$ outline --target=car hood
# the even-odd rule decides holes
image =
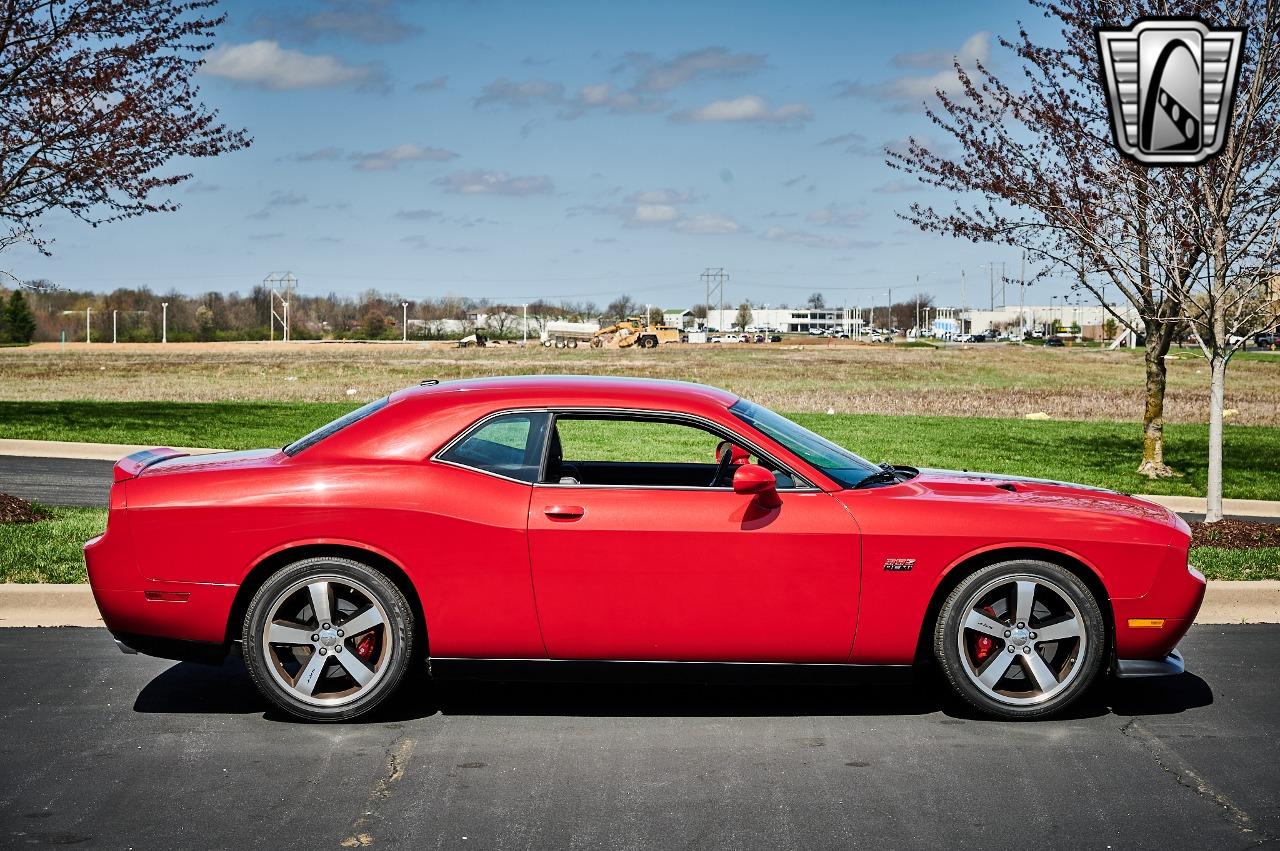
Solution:
[[[1116,515],[1148,520],[1175,527],[1186,525],[1177,515],[1162,506],[1112,490],[1080,484],[1037,478],[975,472],[932,469],[923,469],[910,483],[939,497],[964,498],[996,501],[1064,510]]]

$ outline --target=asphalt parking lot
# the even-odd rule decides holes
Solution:
[[[746,683],[645,683],[447,682],[413,688],[368,723],[326,726],[295,723],[266,710],[235,659],[217,668],[119,654],[101,629],[0,629],[0,846],[76,845],[107,848],[382,847],[395,848],[760,848],[943,847],[1248,848],[1280,838],[1280,626],[1195,627],[1183,644],[1192,672],[1174,679],[1107,683],[1070,718],[1018,725],[978,720],[951,703],[931,684],[881,676],[846,681],[759,673]]]

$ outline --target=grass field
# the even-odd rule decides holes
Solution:
[[[1140,447],[1138,427],[1134,424],[1096,421],[1036,421],[986,418],[790,413],[796,421],[873,461],[1053,478],[1132,492],[1203,496],[1207,426],[1180,424],[1167,426],[1167,459],[1184,477],[1153,482],[1133,473]],[[0,402],[0,437],[238,449],[281,446],[352,409],[353,403]],[[1225,441],[1225,495],[1230,498],[1280,499],[1280,428],[1230,426]],[[636,460],[660,460],[667,450],[651,442],[633,443]]]
[[[37,583],[74,583],[87,581],[82,552],[83,543],[103,530],[106,522],[106,510],[98,509],[53,507],[45,509],[52,515],[49,519],[32,524],[0,524],[0,582]],[[1202,547],[1191,550],[1191,560],[1211,579],[1243,580],[1280,579],[1280,548],[1234,550],[1211,547]]]
[[[121,401],[365,402],[426,378],[452,378],[525,373],[595,374],[671,378],[718,385],[779,411],[972,416],[1016,418],[1038,411],[1063,420],[1138,421],[1142,412],[1143,367],[1140,352],[996,345],[939,348],[875,347],[835,343],[799,346],[671,346],[649,351],[502,347],[462,350],[417,344],[268,344],[72,345],[40,344],[21,349],[0,349],[0,401],[100,400]],[[1280,352],[1233,358],[1227,382],[1227,404],[1236,425],[1280,425]],[[1187,350],[1170,358],[1167,415],[1170,422],[1205,422],[1209,375],[1202,358]]]

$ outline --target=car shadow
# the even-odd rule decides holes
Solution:
[[[367,718],[373,722],[402,722],[436,715],[487,715],[605,717],[701,717],[912,716],[939,713],[954,719],[987,720],[950,693],[932,672],[889,669],[786,668],[781,671],[754,668],[710,676],[680,665],[676,675],[666,679],[614,677],[575,682],[538,676],[515,679],[429,679],[423,675],[406,683],[399,693]],[[135,712],[169,714],[262,714],[267,720],[294,720],[270,707],[253,686],[240,659],[232,657],[219,666],[178,662],[155,677],[141,690],[134,703]],[[1197,675],[1186,673],[1178,676],[1137,680],[1105,679],[1056,720],[1120,716],[1175,714],[1213,704],[1212,688]]]

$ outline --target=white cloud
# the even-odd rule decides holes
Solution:
[[[812,248],[837,249],[847,248],[850,244],[844,239],[777,227],[771,227],[762,234],[762,238],[769,241],[790,243]]]
[[[861,97],[912,104],[933,97],[938,90],[951,95],[961,91],[960,77],[954,66],[955,61],[970,71],[977,62],[988,62],[990,55],[990,33],[983,31],[971,35],[958,50],[932,50],[897,55],[891,62],[895,67],[934,70],[933,74],[907,75],[875,84],[866,84],[860,81],[845,81],[839,84],[837,95],[844,97]]]
[[[764,54],[734,53],[723,47],[712,46],[682,53],[669,60],[656,64],[645,54],[633,54],[625,63],[644,69],[635,87],[638,91],[667,92],[681,85],[705,78],[742,76],[756,72],[764,67],[767,58]]]
[[[807,216],[806,220],[810,223],[828,227],[833,227],[850,229],[858,227],[867,217],[867,213],[863,211],[843,211],[834,205],[830,205],[826,207],[815,211]]]
[[[373,171],[392,170],[403,164],[418,161],[434,161],[438,162],[456,159],[458,154],[441,148],[425,147],[410,143],[405,143],[381,151],[352,154],[350,158],[356,161],[355,169],[363,171]]]
[[[433,182],[447,192],[455,194],[486,194],[512,196],[526,196],[551,193],[555,187],[551,179],[545,175],[525,176],[511,175],[505,172],[476,170],[457,172],[449,176],[438,178]]]
[[[744,226],[729,216],[720,214],[688,214],[681,207],[700,200],[689,190],[659,189],[634,192],[626,196],[620,204],[606,205],[584,205],[569,210],[570,215],[586,213],[614,217],[626,228],[661,228],[689,235],[717,235],[738,233],[745,230]]]
[[[513,108],[526,108],[538,102],[558,103],[563,100],[564,88],[562,84],[552,81],[536,79],[521,81],[513,81],[506,78],[501,78],[486,85],[473,101],[474,106],[481,107],[492,105]]]
[[[634,222],[638,224],[665,224],[675,221],[680,215],[677,207],[665,204],[640,204],[635,207],[632,216]]]
[[[443,75],[416,83],[411,89],[416,92],[429,92],[441,90],[445,88],[449,78],[447,75]]]
[[[375,75],[370,67],[348,65],[336,57],[324,54],[308,54],[284,48],[273,40],[260,40],[244,44],[220,47],[210,53],[202,69],[203,73],[239,83],[276,91],[331,87],[370,81]]]
[[[979,31],[967,38],[958,51],[941,49],[896,54],[889,62],[893,67],[923,69],[941,69],[950,67],[955,59],[966,65],[971,64],[975,61],[987,61],[990,55],[990,33],[986,31]]]
[[[799,125],[813,119],[813,112],[808,106],[798,103],[783,104],[773,109],[761,96],[747,95],[735,99],[717,100],[696,109],[671,115],[671,120],[677,122],[743,122],[785,125]]]
[[[675,226],[676,230],[683,233],[701,235],[712,235],[731,234],[740,232],[744,228],[738,222],[726,216],[710,214],[699,214],[678,222]]]

